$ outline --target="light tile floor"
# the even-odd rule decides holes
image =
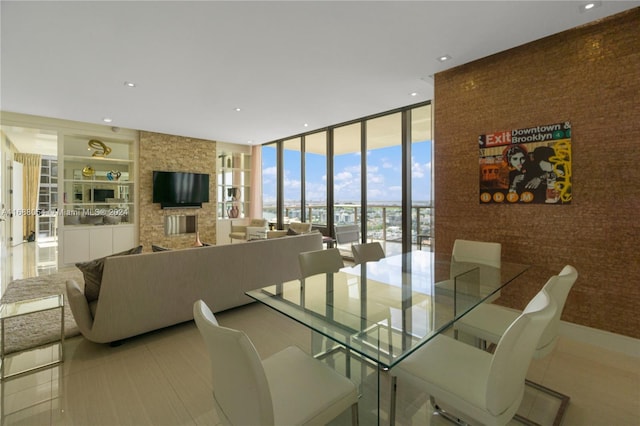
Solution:
[[[209,359],[200,336],[192,321],[176,326],[127,340],[123,345],[116,347],[91,343],[79,336],[65,341],[66,355],[64,363],[58,366],[1,382],[1,425],[216,425],[219,420],[212,403]],[[640,359],[562,337],[551,356],[532,362],[528,377],[572,397],[563,422],[564,426],[640,426]],[[310,335],[306,328],[261,305],[253,304],[216,315],[222,325],[246,331],[262,357],[266,357],[289,345],[296,345],[309,351]],[[426,396],[399,383],[398,425],[451,425],[448,421],[432,413]],[[544,425],[552,424],[554,404],[542,395],[528,391],[519,411]],[[40,362],[53,354],[30,350],[19,357],[26,363]],[[334,424],[350,424],[350,414],[346,411]],[[361,425],[375,424],[375,418],[365,415],[361,417]],[[371,408],[363,404],[360,411],[369,412]],[[383,412],[380,423],[385,424],[386,416]]]

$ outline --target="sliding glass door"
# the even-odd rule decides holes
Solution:
[[[327,128],[263,145],[263,196],[265,217],[269,218],[275,211],[280,227],[290,220],[310,222],[324,234],[334,236],[334,226],[356,225],[360,231],[360,241],[380,241],[388,255],[417,248],[418,235],[427,247],[430,240],[432,221],[432,191],[431,174],[432,142],[431,138],[432,118],[430,103],[422,103]]]

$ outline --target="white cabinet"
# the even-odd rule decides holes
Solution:
[[[62,233],[63,251],[63,263],[66,264],[74,263],[89,260],[89,230],[84,228],[78,228],[74,229],[64,229]]]
[[[134,226],[121,226],[117,227],[112,227],[112,246],[113,244],[112,252],[116,253],[131,249],[136,245],[135,238],[135,233]]]
[[[100,226],[89,230],[89,260],[103,257],[114,253],[113,246],[113,233],[111,227]]]
[[[63,264],[69,264],[87,261],[123,251],[127,250],[135,246],[135,230],[133,225],[105,226],[81,226],[65,227],[62,233],[63,249]]]

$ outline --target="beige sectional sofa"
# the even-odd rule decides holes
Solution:
[[[89,340],[100,343],[112,342],[193,319],[193,303],[201,298],[215,313],[252,302],[244,293],[249,290],[301,277],[297,258],[300,252],[322,249],[322,236],[318,232],[303,235],[253,241],[240,244],[212,246],[106,258],[98,300],[90,307],[83,292],[83,284],[72,280],[67,281],[67,296],[76,322],[83,336]]]

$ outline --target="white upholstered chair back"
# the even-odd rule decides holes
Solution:
[[[335,225],[334,227],[336,242],[338,245],[360,243],[360,226],[353,224],[355,225]]]
[[[323,273],[328,273],[337,272],[344,267],[344,262],[338,248],[330,248],[330,249],[305,252],[300,252],[298,259],[302,278]]]
[[[268,220],[266,219],[259,218],[257,219],[253,218],[255,219],[251,219],[248,225],[248,226],[253,227],[260,227],[267,228],[268,226]]]
[[[301,222],[290,222],[288,226],[288,229],[290,229],[296,233],[298,234],[302,234],[306,233],[311,232],[312,228],[312,224],[311,223]]]
[[[527,372],[538,342],[544,330],[552,319],[557,309],[556,304],[546,290],[542,289],[529,303],[520,316],[511,324],[498,343],[492,359],[487,383],[486,396],[487,409],[493,416],[498,416],[520,400],[524,391],[524,385]],[[558,279],[555,275],[551,280]]]
[[[542,358],[551,352],[554,347],[558,337],[558,330],[563,309],[568,295],[578,276],[577,270],[572,265],[566,265],[559,274],[556,280],[549,280],[543,288],[547,291],[554,300],[557,306],[556,312],[550,323],[545,329],[536,348],[535,358]]]
[[[452,257],[450,273],[450,279],[452,280],[469,270],[468,263],[473,263],[488,266],[490,268],[481,268],[479,272],[480,285],[475,288],[484,296],[487,291],[493,291],[499,283],[500,279],[501,253],[501,244],[493,242],[475,241],[456,239],[452,251]],[[500,290],[488,298],[487,301],[492,302],[500,296]]]
[[[204,340],[210,356],[212,373],[213,396],[219,413],[231,425],[274,425],[273,405],[267,380],[262,363],[255,348],[250,340],[243,332],[219,326],[215,316],[203,301],[199,300],[194,305],[194,318],[197,326]]]
[[[458,239],[454,243],[452,254],[453,260],[457,262],[465,262],[478,263],[499,268],[501,264],[501,244],[493,242],[473,241]]]
[[[377,261],[384,258],[385,254],[383,249],[379,242],[373,242],[369,243],[356,244],[352,245],[352,250],[354,258],[354,263],[357,265],[365,262],[372,261]]]

